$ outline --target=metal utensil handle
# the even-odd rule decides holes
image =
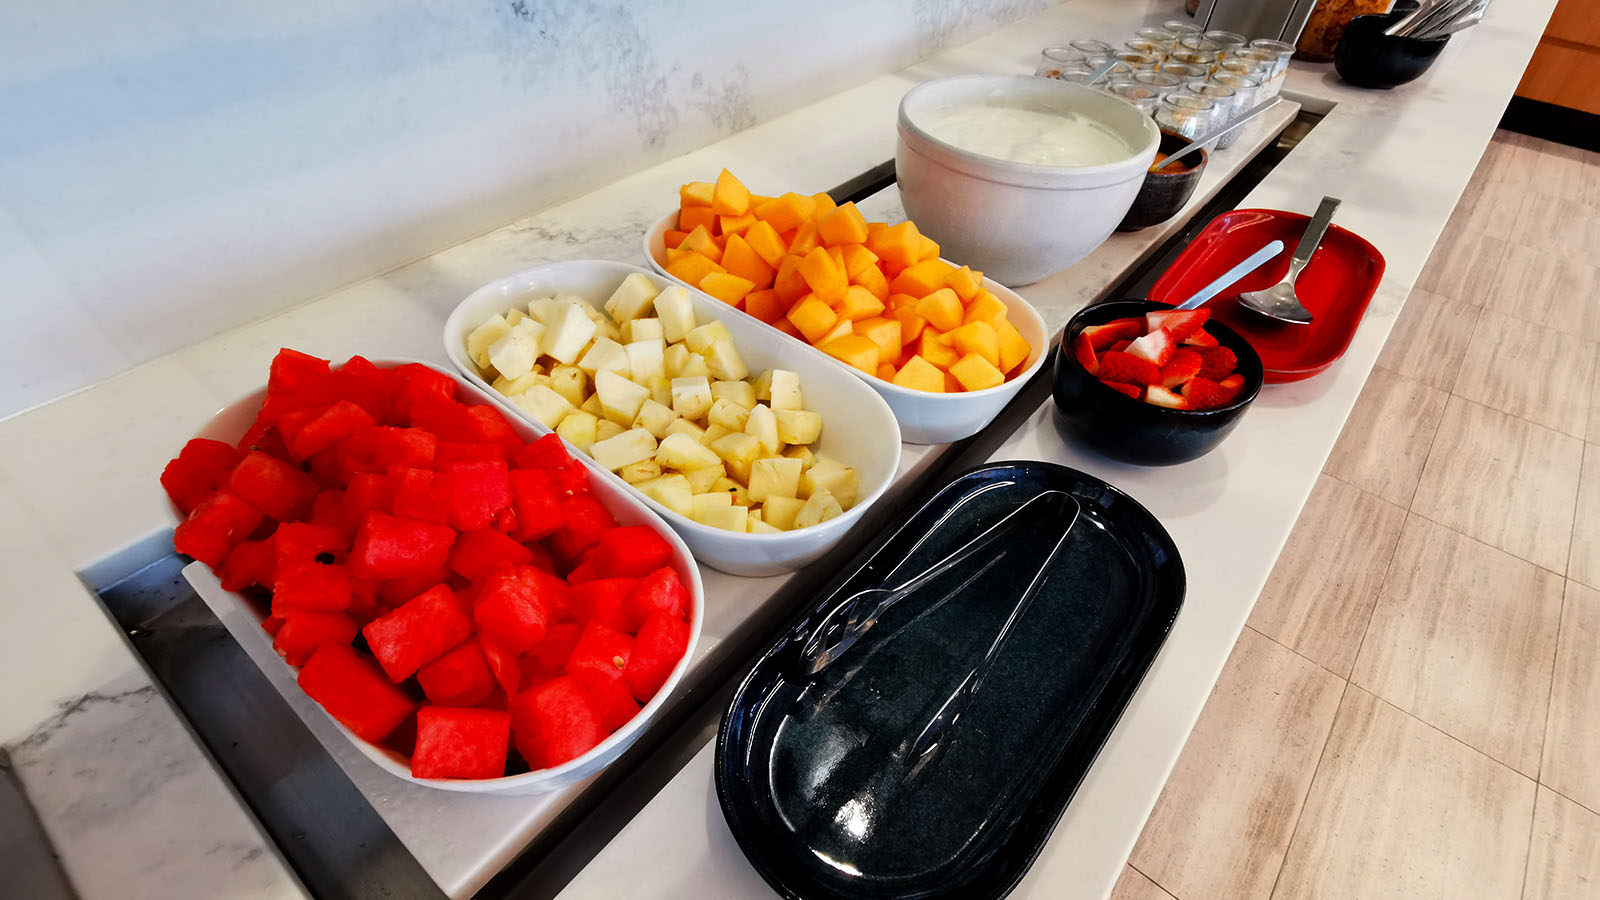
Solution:
[[[1275,240],[1269,243],[1196,293],[1174,309],[1180,311],[1196,309],[1214,297],[1219,293],[1279,254],[1285,246],[1281,240]]]
[[[1194,140],[1159,163],[1151,167],[1150,171],[1158,171],[1213,140],[1245,124],[1251,119],[1277,104],[1281,98],[1273,97],[1259,103],[1230,120],[1222,126]]]
[[[1114,55],[1110,60],[1093,73],[1083,84],[1094,85],[1107,75],[1120,61]]]
[[[1320,243],[1333,217],[1341,202],[1338,198],[1324,197],[1302,236],[1291,259],[1291,268],[1297,270],[1308,262]]]

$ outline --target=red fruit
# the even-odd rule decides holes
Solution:
[[[1176,343],[1171,334],[1163,330],[1157,330],[1134,340],[1126,352],[1133,356],[1144,359],[1159,367],[1167,364],[1176,351]]]
[[[1181,342],[1199,330],[1210,317],[1210,309],[1202,309],[1183,311],[1174,310],[1148,312],[1145,318],[1147,331],[1152,332],[1158,329],[1164,329],[1170,333],[1175,341]]]
[[[300,520],[308,514],[319,487],[311,476],[288,463],[258,451],[252,451],[243,458],[228,477],[228,489],[266,515],[281,522]]]
[[[1203,376],[1197,376],[1184,385],[1183,394],[1191,409],[1202,410],[1216,408],[1230,401],[1229,393],[1214,381]]]
[[[296,460],[303,460],[334,446],[363,428],[375,425],[377,420],[363,407],[346,399],[335,403],[299,428],[289,442],[292,455]]]
[[[588,492],[566,496],[561,503],[563,527],[549,538],[553,549],[567,560],[574,560],[584,551],[597,544],[604,533],[618,524],[601,503]]]
[[[412,777],[424,778],[486,779],[504,777],[511,730],[511,715],[495,710],[427,706],[418,711],[416,744],[411,763]]]
[[[272,361],[269,369],[268,396],[292,394],[300,390],[308,383],[319,377],[329,375],[330,361],[287,348],[281,348]]]
[[[602,729],[609,733],[627,724],[640,711],[641,706],[633,697],[625,683],[620,678],[596,684],[587,682],[584,686],[588,692],[599,717]]]
[[[459,462],[508,461],[504,447],[494,443],[449,441],[443,441],[438,444],[434,465],[442,470],[449,464]]]
[[[348,483],[356,473],[383,474],[391,467],[429,468],[433,465],[438,443],[434,435],[424,430],[386,426],[370,426],[358,430],[339,444],[337,454],[339,471],[343,480]]]
[[[451,498],[445,485],[443,477],[428,469],[395,467],[389,470],[387,476],[388,481],[387,494],[390,500],[389,508],[396,516],[444,525],[449,523],[451,515]]]
[[[1242,375],[1235,373],[1219,381],[1219,387],[1224,393],[1225,397],[1223,404],[1232,403],[1244,390],[1245,383]]]
[[[1137,385],[1107,381],[1102,379],[1101,383],[1110,388],[1135,399],[1142,399],[1143,395],[1143,387]]]
[[[1188,405],[1184,397],[1174,393],[1167,389],[1158,385],[1152,385],[1146,389],[1145,402],[1159,406],[1177,409],[1185,409]]]
[[[377,579],[398,578],[433,571],[445,566],[456,532],[447,526],[391,516],[378,512],[367,514],[356,534],[350,556],[353,574],[360,578]]]
[[[314,524],[342,528],[344,523],[344,509],[343,505],[344,489],[326,489],[319,492],[314,499],[309,521]]]
[[[304,665],[318,648],[328,644],[344,646],[351,643],[357,631],[356,624],[349,616],[339,613],[322,613],[295,610],[282,615],[282,623],[274,637],[273,649],[290,665],[297,667]]]
[[[385,476],[367,473],[357,473],[350,478],[343,497],[343,526],[353,533],[369,512],[387,510],[390,505],[390,482]]]
[[[455,378],[418,363],[408,363],[395,368],[392,372],[396,387],[391,404],[391,414],[398,422],[411,422],[413,405],[453,401],[457,387]]]
[[[525,446],[516,454],[514,463],[517,468],[531,468],[542,469],[550,474],[558,493],[570,495],[588,491],[588,476],[581,463],[571,457],[560,437],[551,433]]]
[[[508,696],[515,694],[521,681],[521,668],[518,655],[488,635],[480,633],[477,637],[477,641],[495,681]]]
[[[414,597],[437,585],[446,583],[453,575],[445,565],[440,567],[414,575],[406,576],[378,581],[379,586],[378,601],[381,606],[388,608],[395,608]]]
[[[548,677],[558,675],[562,672],[583,630],[581,625],[573,623],[552,625],[548,630],[545,638],[523,657],[528,664],[529,671],[525,674]]]
[[[596,621],[616,630],[631,634],[637,630],[639,622],[634,620],[629,611],[628,599],[640,581],[632,578],[601,578],[585,581],[571,587],[571,604],[574,617],[579,621]]]
[[[1090,339],[1084,333],[1080,333],[1072,342],[1072,351],[1073,357],[1081,367],[1092,375],[1097,374],[1099,363]]]
[[[1179,348],[1168,363],[1161,368],[1161,385],[1169,389],[1177,388],[1200,372],[1202,364],[1201,354],[1188,348]]]
[[[1143,320],[1136,318],[1123,318],[1102,325],[1085,327],[1080,334],[1088,339],[1091,347],[1096,351],[1102,350],[1123,339],[1134,339],[1145,332]]]
[[[276,570],[285,571],[319,565],[324,566],[346,562],[350,545],[350,536],[341,527],[299,522],[287,522],[280,525],[273,534]]]
[[[559,610],[570,606],[568,585],[563,580],[530,566],[496,572],[486,577],[473,614],[478,627],[513,653],[524,653],[544,639],[549,622],[555,619]]]
[[[1219,340],[1203,328],[1191,335],[1182,342],[1192,346],[1206,348],[1219,346]]]
[[[643,577],[629,594],[626,607],[632,626],[629,630],[634,631],[654,612],[661,612],[679,619],[686,618],[690,603],[689,592],[674,569],[664,566]]]
[[[368,645],[390,679],[399,684],[424,665],[440,657],[473,634],[473,622],[457,603],[450,589],[443,585],[437,585],[366,625],[361,631]]]
[[[388,421],[393,395],[398,385],[392,370],[378,367],[367,359],[357,355],[350,358],[331,375],[338,399],[350,402],[364,409],[375,422]]]
[[[285,616],[295,610],[331,613],[348,609],[352,602],[352,581],[348,566],[340,564],[288,566],[282,564],[280,550],[280,562],[275,568],[273,584],[272,611],[275,615]]]
[[[1125,352],[1132,343],[1132,341],[1124,339],[1125,340],[1120,340],[1110,346],[1108,349],[1114,351],[1121,352]]]
[[[513,442],[520,447],[522,442],[517,438],[514,430],[497,409],[490,405],[470,406],[466,411],[466,419],[469,425],[474,431],[475,439],[483,443],[498,444],[505,442]]]
[[[641,577],[669,564],[672,560],[672,546],[649,525],[612,528],[601,536],[592,554],[607,577]]]
[[[620,681],[631,654],[635,639],[596,621],[590,621],[583,629],[564,667],[565,673],[578,678],[591,690],[597,690],[608,682]]]
[[[381,742],[412,714],[414,705],[407,695],[387,679],[374,662],[359,656],[349,645],[325,644],[316,651],[301,669],[297,681],[302,690],[322,705],[330,715],[358,736],[372,743]]]
[[[1113,351],[1107,351],[1100,356],[1099,378],[1103,381],[1113,381],[1138,385],[1160,384],[1161,372],[1159,366],[1128,353]]]
[[[227,490],[219,489],[200,502],[182,523],[177,526],[174,533],[174,544],[177,551],[205,563],[214,569],[221,564],[233,547],[247,539],[263,521],[262,513],[252,505]]]
[[[690,633],[689,624],[657,611],[647,618],[636,636],[628,662],[623,671],[623,678],[634,697],[642,703],[647,703],[663,685],[687,650]]]
[[[495,689],[495,680],[479,643],[474,640],[469,639],[417,671],[417,680],[429,702],[442,706],[470,707],[482,702]]]
[[[570,585],[575,586],[601,578],[597,562],[587,559],[575,567],[568,574],[566,579]]]
[[[1237,358],[1233,351],[1226,347],[1219,346],[1203,350],[1202,355],[1203,364],[1199,374],[1215,381],[1219,381],[1233,373],[1237,365]]]
[[[209,494],[225,483],[242,454],[233,447],[220,441],[197,438],[189,441],[175,458],[166,465],[160,477],[160,482],[173,502],[183,514],[187,515]]]
[[[450,500],[450,522],[457,530],[468,531],[491,527],[498,512],[511,506],[512,497],[508,469],[503,461],[486,460],[452,463],[444,470],[443,475]]]
[[[516,524],[515,537],[522,541],[540,540],[558,531],[564,523],[561,506],[562,496],[549,472],[543,469],[531,468],[518,468],[509,473]]]
[[[460,534],[451,550],[448,564],[450,569],[475,583],[498,570],[530,565],[534,559],[534,554],[530,549],[499,531],[491,528]]]
[[[466,406],[457,401],[435,397],[414,398],[410,406],[409,425],[432,432],[442,441],[473,442],[475,431],[466,418]]]
[[[607,737],[596,706],[578,679],[566,675],[515,695],[509,703],[514,741],[519,751],[533,769],[554,767],[583,755]]]
[[[273,540],[269,538],[261,541],[244,541],[235,546],[228,554],[219,573],[220,582],[224,590],[240,591],[253,586],[271,587],[275,561],[275,549]]]

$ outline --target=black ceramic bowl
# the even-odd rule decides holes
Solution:
[[[1140,190],[1128,212],[1116,230],[1120,232],[1131,232],[1166,221],[1176,214],[1192,195],[1209,160],[1207,150],[1201,149],[1186,156],[1167,168],[1157,172],[1147,172]],[[1162,130],[1158,149],[1161,154],[1172,154],[1189,143],[1189,139],[1170,131]]]
[[[1084,369],[1069,352],[1072,342],[1084,328],[1128,317],[1141,317],[1147,312],[1173,308],[1167,304],[1146,300],[1123,300],[1089,306],[1079,312],[1067,325],[1055,359],[1053,395],[1057,411],[1057,425],[1070,437],[1111,458],[1140,465],[1171,465],[1195,459],[1214,449],[1235,426],[1262,387],[1264,374],[1260,357],[1243,336],[1213,319],[1203,327],[1234,353],[1238,359],[1236,371],[1245,378],[1245,388],[1239,398],[1227,406],[1201,411],[1177,410],[1146,403],[1109,388]]]
[[[1378,89],[1389,89],[1416,79],[1428,69],[1448,42],[1450,36],[1428,39],[1384,35],[1383,31],[1406,15],[1407,11],[1396,11],[1385,14],[1356,16],[1350,21],[1335,51],[1334,62],[1336,71],[1345,82],[1358,87]]]

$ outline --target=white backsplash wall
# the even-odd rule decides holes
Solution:
[[[1051,4],[1046,0],[663,0],[293,0],[245,5],[178,0],[13,0],[0,18],[0,352],[0,417],[47,400],[179,347],[456,243],[562,199],[929,55]]]

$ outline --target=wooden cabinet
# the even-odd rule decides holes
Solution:
[[[1535,53],[1527,68],[1517,91],[1517,96],[1600,115],[1600,0],[1560,0]]]

